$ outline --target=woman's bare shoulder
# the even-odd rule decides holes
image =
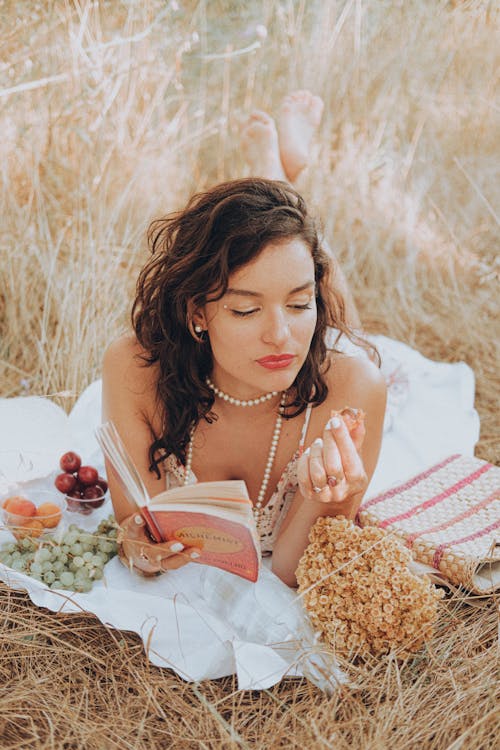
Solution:
[[[333,401],[337,405],[331,408],[338,408],[338,403],[344,401],[343,405],[372,410],[377,406],[381,411],[385,410],[386,392],[386,386],[385,379],[378,366],[365,356],[350,356],[340,353],[331,353],[330,366],[326,378],[329,391],[328,401]]]
[[[104,357],[105,361],[111,361],[115,363],[120,362],[130,362],[134,357],[144,355],[144,351],[137,340],[134,334],[130,333],[125,333],[113,340],[106,350]]]
[[[119,388],[124,388],[137,395],[141,395],[145,392],[150,392],[151,386],[157,383],[157,366],[154,362],[151,366],[147,361],[147,354],[133,334],[124,334],[111,343],[104,354],[103,363],[103,378]]]
[[[366,382],[375,382],[384,381],[384,378],[379,367],[367,356],[362,353],[358,355],[350,355],[339,352],[330,352],[330,365],[327,375],[328,380],[333,380],[339,382],[346,380],[351,381],[353,376],[361,379]]]

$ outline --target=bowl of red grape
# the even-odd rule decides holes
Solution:
[[[67,511],[88,515],[103,505],[107,498],[108,485],[106,479],[99,475],[97,469],[92,466],[83,465],[80,456],[72,450],[62,456],[59,463],[62,473],[58,474],[54,483],[57,489],[65,495]]]

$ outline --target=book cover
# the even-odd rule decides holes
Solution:
[[[154,511],[150,509],[165,539],[178,540],[186,546],[198,547],[201,551],[200,558],[195,562],[217,567],[240,576],[254,582],[258,579],[260,554],[251,527],[243,523],[231,521],[219,516],[193,510],[166,510]]]

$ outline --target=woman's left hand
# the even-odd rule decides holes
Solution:
[[[368,483],[367,476],[360,453],[365,435],[364,414],[359,410],[346,408],[339,412],[333,412],[324,429],[322,438],[318,438],[304,453],[298,462],[298,480],[300,492],[304,498],[323,503],[342,503],[356,496],[361,497],[366,490]]]

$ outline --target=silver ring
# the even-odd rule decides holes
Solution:
[[[313,486],[312,489],[314,493],[318,494],[322,492],[325,488],[326,487],[323,487]]]
[[[339,480],[338,477],[337,477],[333,475],[329,475],[327,478],[327,483],[330,487],[334,487],[338,484]]]

